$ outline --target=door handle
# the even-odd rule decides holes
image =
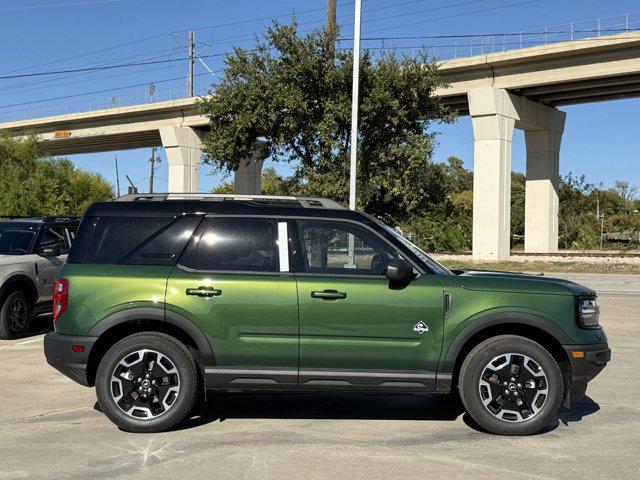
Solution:
[[[348,294],[344,292],[340,292],[336,290],[325,290],[323,291],[311,291],[311,298],[319,298],[325,300],[329,300],[346,299]]]
[[[212,287],[202,286],[195,288],[186,288],[186,295],[196,296],[201,297],[208,297],[221,296],[223,292],[219,289],[216,289]]]

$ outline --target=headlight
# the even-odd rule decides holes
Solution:
[[[596,302],[596,298],[579,298],[577,305],[577,317],[578,325],[583,328],[595,328],[599,327],[599,317],[600,309]]]

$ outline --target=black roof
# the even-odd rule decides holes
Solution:
[[[302,197],[235,196],[231,195],[193,195],[194,199],[185,198],[189,195],[175,195],[172,199],[165,194],[137,195],[120,197],[117,201],[93,203],[85,212],[85,216],[163,217],[197,213],[208,214],[254,215],[293,216],[351,219],[361,221],[372,221],[368,215],[350,210],[331,200]]]

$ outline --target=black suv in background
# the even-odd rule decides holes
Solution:
[[[66,258],[79,224],[79,219],[72,217],[21,217],[0,215],[0,338],[5,339],[15,338],[23,334],[28,330],[32,315],[46,311],[51,306],[54,278]]]

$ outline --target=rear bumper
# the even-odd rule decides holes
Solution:
[[[577,400],[583,397],[586,392],[587,384],[602,371],[611,358],[611,351],[606,341],[602,343],[589,345],[563,345],[566,351],[571,364],[571,400]]]
[[[93,346],[98,337],[76,336],[64,335],[53,332],[46,334],[44,341],[44,349],[46,358],[48,363],[62,373],[73,380],[85,386],[91,386],[91,382],[87,375],[87,366],[90,353]],[[71,350],[75,346],[83,346],[83,352]]]

